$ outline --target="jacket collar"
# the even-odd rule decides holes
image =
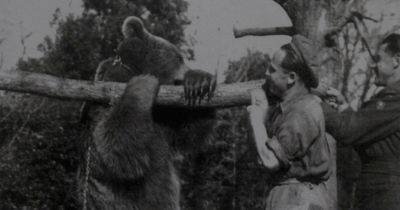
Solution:
[[[283,113],[287,111],[290,107],[305,96],[309,94],[308,90],[304,89],[297,89],[295,93],[291,95],[292,96],[279,103],[280,111]]]

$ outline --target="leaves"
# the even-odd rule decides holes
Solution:
[[[11,93],[1,98],[10,102],[8,105],[2,104],[1,112],[3,126],[0,130],[0,134],[3,138],[2,147],[0,151],[0,209],[19,209],[24,206],[29,206],[44,209],[57,209],[61,206],[68,208],[76,207],[76,202],[73,198],[76,194],[72,192],[75,181],[76,173],[79,157],[79,146],[81,141],[80,126],[74,122],[79,117],[75,114],[79,107],[72,102],[68,103],[57,101],[50,101],[40,97],[32,96],[14,97]],[[7,115],[3,110],[9,111]]]

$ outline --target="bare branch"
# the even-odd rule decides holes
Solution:
[[[27,33],[29,34],[24,34],[23,31],[23,26],[22,28],[23,23],[24,22],[20,21],[20,41],[23,48],[22,56],[24,57],[26,54],[26,49],[27,49],[25,41],[33,34],[33,32]]]
[[[367,49],[371,55],[369,46],[365,43],[367,42],[366,37],[368,33],[368,32],[364,19],[374,22],[378,22],[379,21],[367,16],[366,16],[357,11],[353,11],[345,13],[348,14],[344,17],[342,22],[336,27],[332,29],[326,34],[326,38],[331,39],[330,36],[334,36],[341,32],[345,26],[349,23],[353,23],[355,27],[355,28],[361,37],[361,39],[366,45]],[[351,9],[345,9],[347,10],[345,11],[349,10]]]
[[[0,71],[2,69],[4,62],[4,54],[3,49],[1,49],[0,56]],[[0,47],[6,39],[7,38],[0,38]]]
[[[76,80],[61,78],[44,74],[16,71],[11,72],[0,72],[0,89],[17,92],[21,92],[35,94],[67,100],[78,100],[91,101],[103,103],[108,103],[122,94],[126,85],[124,83],[108,82],[97,82]],[[249,91],[255,88],[260,88],[263,82],[259,80],[250,82],[231,84],[219,84],[213,98],[207,103],[202,103],[197,107],[227,107],[245,105],[250,104],[250,98]],[[187,106],[184,99],[184,91],[182,86],[176,86],[162,85],[159,92],[156,100],[156,104],[161,105],[173,106],[180,107]]]
[[[25,128],[28,123],[30,120],[32,115],[38,111],[43,107],[45,100],[43,99],[39,105],[37,107],[30,111],[29,112],[24,121],[19,127],[19,129],[15,133],[6,147],[5,151],[6,150],[10,150],[11,146],[12,147],[16,140]]]
[[[0,71],[3,67],[4,63],[4,54],[3,50],[1,50],[0,55]]]

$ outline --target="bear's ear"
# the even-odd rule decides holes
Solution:
[[[139,37],[137,38],[143,39],[145,31],[145,29],[143,23],[140,18],[134,16],[130,16],[125,19],[122,26],[122,33],[125,39],[135,37]]]

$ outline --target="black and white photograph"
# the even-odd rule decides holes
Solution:
[[[400,0],[30,0],[0,0],[0,210],[400,210]]]

